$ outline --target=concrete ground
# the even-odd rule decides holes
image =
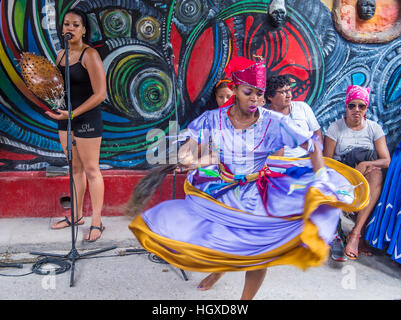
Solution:
[[[79,227],[77,238],[77,251],[81,254],[100,248],[117,247],[112,250],[78,259],[74,269],[74,285],[70,287],[71,270],[60,274],[40,275],[32,272],[32,265],[43,257],[29,254],[33,251],[48,252],[67,255],[71,248],[71,228],[53,231],[49,228],[54,219],[44,218],[0,219],[0,262],[19,263],[23,265],[22,269],[4,267],[0,269],[0,300],[80,300],[84,299],[97,300],[233,300],[239,299],[244,281],[244,272],[233,272],[225,274],[209,291],[200,291],[196,287],[206,273],[184,272],[189,280],[185,280],[180,270],[157,259],[149,253],[126,253],[127,249],[141,248],[128,228],[129,220],[124,217],[103,217],[103,223],[106,227],[101,239],[92,244],[84,243],[82,239],[90,224],[90,219],[86,218],[85,225]],[[291,266],[277,266],[269,269],[265,280],[255,299],[262,300],[401,300],[401,268],[399,264],[393,263],[389,256],[382,252],[375,250],[372,257],[361,256],[358,260],[339,263],[329,259],[323,266],[303,271]],[[351,222],[345,219],[349,226]]]

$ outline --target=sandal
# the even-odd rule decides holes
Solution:
[[[101,236],[102,232],[106,229],[105,228],[101,223],[100,227],[95,226],[91,225],[89,229],[88,239],[84,239],[85,241],[90,242],[94,242],[98,240]],[[100,235],[96,238],[92,240],[90,240],[91,236],[91,232],[95,229],[100,231]]]
[[[355,234],[351,232],[347,237],[347,243],[344,253],[347,257],[348,258],[352,260],[356,260],[358,257],[359,252],[358,251],[359,246],[359,242],[361,235],[362,234]],[[353,241],[357,241],[356,250],[351,250],[349,249],[350,241]]]
[[[51,229],[56,230],[63,229],[71,226],[71,221],[67,218],[69,217],[65,216],[65,219],[59,221],[54,223],[51,227]],[[74,224],[74,226],[79,225],[83,225],[84,223],[84,221],[82,221],[83,217],[80,217]],[[66,223],[67,225],[67,226],[56,228],[58,227],[52,227],[58,225],[62,223]]]

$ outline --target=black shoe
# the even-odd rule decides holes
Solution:
[[[342,262],[347,261],[347,258],[344,253],[344,243],[342,239],[337,235],[333,240],[331,244],[331,257],[333,260]]]

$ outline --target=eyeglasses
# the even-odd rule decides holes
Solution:
[[[292,89],[290,88],[291,89],[283,90],[276,90],[276,93],[281,93],[279,94],[285,95],[292,94]]]
[[[359,110],[364,111],[367,107],[367,105],[365,104],[355,104],[351,103],[347,105],[347,107],[349,110],[353,110],[354,108],[358,107]]]

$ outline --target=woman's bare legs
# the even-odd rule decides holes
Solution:
[[[368,173],[365,177],[369,184],[371,194],[370,195],[370,202],[365,208],[358,212],[356,220],[355,225],[350,234],[349,240],[345,249],[346,253],[356,257],[358,256],[358,247],[361,246],[361,253],[365,255],[371,255],[363,239],[359,239],[359,235],[363,235],[364,230],[366,223],[376,204],[380,196],[382,188],[383,181],[383,177],[381,169],[375,169]]]
[[[76,147],[83,165],[84,172],[88,181],[89,190],[93,212],[92,215],[92,221],[91,225],[94,226],[101,227],[101,214],[103,206],[104,194],[104,182],[102,174],[100,170],[99,163],[101,137],[97,138],[76,138]],[[88,232],[85,237],[86,240],[93,240],[99,238],[101,234],[101,230],[93,229],[91,233]]]
[[[76,203],[76,207],[74,207],[74,220],[76,221],[82,217],[83,202],[86,189],[86,176],[84,171],[83,164],[76,147],[73,142],[72,151],[72,168],[74,183],[76,194],[74,194]],[[67,131],[59,131],[59,136],[62,147],[65,154],[68,160],[67,147]],[[52,229],[57,229],[64,228],[68,226],[66,222],[57,222],[52,225]],[[72,133],[72,139],[74,142],[74,137]]]
[[[265,278],[267,269],[259,269],[261,270],[248,271],[246,272],[245,277],[245,282],[243,292],[241,298],[241,300],[249,300],[253,299],[256,294],[261,286]]]

